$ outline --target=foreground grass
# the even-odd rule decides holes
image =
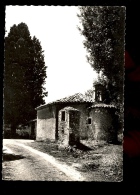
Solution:
[[[53,156],[61,162],[73,167],[83,174],[87,179],[87,181],[102,181],[119,182],[123,180],[123,172],[122,174],[123,166],[123,162],[122,145],[117,145],[109,144],[101,142],[99,143],[91,141],[84,141],[86,140],[81,141],[81,143],[89,148],[89,150],[78,149],[74,147],[70,147],[70,146],[65,148],[60,146],[58,143],[49,141],[35,141],[31,143],[26,144],[38,150],[49,154]]]

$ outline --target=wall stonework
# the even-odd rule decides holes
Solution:
[[[73,145],[74,144],[79,142],[80,140],[80,117],[81,113],[77,110],[70,110],[69,113],[69,144]]]
[[[87,120],[88,116],[88,112],[87,108],[92,105],[90,104],[92,103],[67,103],[63,104],[57,105],[57,108],[58,112],[62,109],[69,106],[74,108],[78,110],[79,110],[80,114],[80,126],[79,130],[80,134],[79,133],[80,139],[87,139],[88,137],[88,131],[87,133],[88,129]],[[56,114],[57,116],[57,113]]]
[[[60,109],[58,116],[58,138],[60,143],[62,143],[62,144],[67,146],[69,143],[69,129],[68,127],[69,123],[69,119],[68,110],[65,110],[65,121],[63,121],[61,120],[62,114],[61,110]]]
[[[79,132],[80,116],[80,112],[77,110],[71,107],[65,107],[59,111],[58,118],[58,135],[59,143],[65,146],[72,145],[76,144],[80,140],[79,136]],[[65,120],[62,120],[62,112],[65,112]]]
[[[94,140],[103,140],[109,142],[115,142],[117,139],[117,130],[115,126],[117,121],[117,118],[115,114],[115,109],[111,108],[105,108],[102,107],[98,108],[92,108],[89,113],[89,116],[92,118],[91,125],[87,125],[89,126],[88,129],[89,138],[93,139]]]

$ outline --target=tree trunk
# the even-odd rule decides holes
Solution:
[[[11,124],[11,138],[15,138],[16,134],[16,125],[15,124]]]

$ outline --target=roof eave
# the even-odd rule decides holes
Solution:
[[[90,103],[94,103],[91,101],[83,101],[79,102],[81,101],[77,102],[79,101],[76,101],[72,102],[54,102],[43,105],[42,105],[34,109],[36,110],[40,110],[45,108],[50,105],[64,104],[71,104],[74,103],[72,104],[78,103],[79,104]]]

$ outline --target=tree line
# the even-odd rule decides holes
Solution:
[[[46,77],[46,68],[44,60],[44,52],[42,49],[40,41],[34,36],[32,39],[28,27],[25,23],[21,23],[17,25],[13,25],[10,29],[10,31],[5,38],[5,53],[4,58],[5,56],[4,73],[4,124],[9,124],[11,127],[11,134],[13,138],[17,128],[19,124],[25,124],[26,122],[36,118],[36,112],[35,108],[40,105],[45,103],[44,98],[47,94],[44,87]]]

